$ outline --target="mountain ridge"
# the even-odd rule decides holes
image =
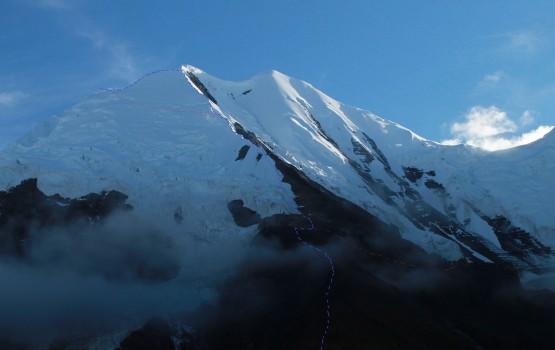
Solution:
[[[514,151],[487,153],[468,147],[446,146],[424,139],[406,128],[363,110],[341,104],[309,84],[276,71],[270,71],[239,82],[229,82],[213,77],[196,67],[184,65],[180,71],[168,70],[148,75],[126,88],[98,93],[62,114],[38,126],[20,141],[7,147],[0,156],[13,175],[0,176],[6,189],[27,177],[36,177],[47,192],[58,192],[70,197],[82,193],[114,189],[130,194],[130,202],[141,210],[140,201],[155,202],[154,187],[165,186],[166,197],[158,206],[163,209],[159,216],[170,217],[186,208],[169,177],[160,175],[160,171],[187,172],[189,177],[175,176],[174,183],[186,183],[199,175],[192,172],[208,174],[215,170],[228,174],[229,166],[206,162],[191,159],[193,152],[205,152],[204,157],[212,157],[203,147],[209,139],[232,138],[238,153],[245,144],[225,130],[241,134],[236,126],[253,135],[255,160],[243,159],[237,163],[227,156],[225,162],[239,169],[245,160],[253,165],[244,175],[261,182],[257,187],[268,189],[255,167],[266,167],[265,174],[273,172],[267,162],[259,162],[261,154],[271,152],[338,196],[346,198],[370,213],[400,228],[402,236],[427,250],[452,260],[471,255],[481,260],[492,251],[496,255],[505,254],[494,229],[489,222],[499,215],[532,238],[550,247],[555,247],[555,223],[552,215],[544,215],[538,210],[546,201],[537,199],[540,194],[546,199],[553,190],[548,186],[549,172],[537,170],[540,182],[520,174],[501,177],[491,173],[493,169],[507,176],[513,153],[531,164],[529,169],[539,169],[528,153],[535,147],[549,153],[549,136],[531,145],[522,146]],[[294,213],[294,204],[281,205],[269,195],[261,202],[259,194],[250,193],[242,170],[231,182],[243,182],[240,194],[230,195],[239,188],[232,183],[223,204],[240,197],[248,207],[265,216],[280,212]],[[532,268],[553,264],[551,254],[536,257],[532,254],[525,263]],[[57,171],[50,160],[66,153],[77,159],[61,162],[67,170]],[[201,219],[194,230],[207,229],[212,232],[224,231]],[[207,216],[207,212],[188,208],[190,219]],[[85,169],[86,176],[67,175],[80,168]],[[406,168],[418,170],[417,178],[409,178]],[[219,226],[228,221],[226,214],[217,221]],[[98,176],[112,166],[111,176]],[[171,145],[180,145],[177,158]],[[513,182],[520,178],[527,184],[520,186]],[[472,249],[466,239],[481,247]],[[189,93],[187,85],[193,87],[197,94]],[[158,146],[166,155],[155,154]],[[116,154],[107,145],[120,149]],[[270,187],[277,188],[278,177]],[[510,188],[516,193],[512,196],[505,188]],[[180,157],[179,166],[171,163]],[[521,201],[530,202],[526,206],[518,205]],[[219,125],[217,129],[208,129],[215,123]],[[281,194],[283,200],[291,195]],[[214,175],[214,182],[222,178]]]
[[[423,149],[427,151],[433,150],[442,161],[446,155],[456,159],[450,160],[456,164],[452,168],[459,168],[462,160],[462,163],[476,163],[476,159],[471,157],[477,157],[486,156],[495,157],[490,153],[486,153],[476,149],[463,147],[463,148],[455,146],[444,146],[434,142],[426,140],[413,133],[409,130],[394,123],[383,120],[370,114],[364,116],[370,116],[372,120],[382,128],[384,133],[391,138],[392,130],[402,134],[403,132],[407,133],[409,137],[405,137],[403,143],[396,143],[390,141],[384,149],[383,140],[378,141],[382,149],[377,148],[376,146],[376,142],[365,133],[363,131],[361,137],[355,140],[350,139],[354,146],[355,154],[357,145],[360,151],[366,158],[367,164],[369,158],[377,158],[383,165],[382,171],[386,171],[387,175],[391,175],[391,167],[389,163],[384,161],[384,156],[382,148],[389,154],[389,158],[401,159],[401,162],[408,162],[406,160],[414,157],[418,158]],[[287,88],[282,87],[285,85],[284,80],[294,81],[295,80],[284,75],[279,75],[280,92],[289,91],[283,99],[290,103],[289,107],[294,111],[288,115],[299,116],[305,114],[305,118],[301,118],[303,125],[298,121],[291,119],[298,127],[303,128],[314,139],[321,137],[318,141],[322,144],[345,163],[345,159],[344,154],[337,149],[337,143],[323,131],[319,122],[313,118],[312,112],[308,112],[308,109],[314,110],[315,108],[306,102],[307,101],[298,95],[292,84]],[[424,159],[425,162],[433,164],[428,165],[428,173],[434,172],[434,178],[428,178],[425,183],[427,188],[432,192],[435,192],[435,198],[431,198],[431,201],[436,201],[435,208],[442,206],[441,211],[449,214],[447,209],[448,205],[453,205],[453,203],[444,203],[441,205],[437,205],[437,200],[443,201],[451,195],[445,191],[445,187],[437,180],[446,175],[441,172],[436,178],[436,172],[434,169],[443,168],[436,163],[438,162],[430,162],[431,159]],[[325,95],[320,93],[316,90],[316,93],[325,98],[326,106],[329,109],[335,109],[335,113],[341,120],[345,122],[344,129],[350,129],[351,134],[355,134],[355,128],[352,126],[360,123],[351,123],[349,119],[340,109],[342,108],[349,109],[350,107],[341,105]],[[253,118],[245,115],[244,120],[241,120],[242,126],[249,125],[250,130],[255,130],[254,133],[263,135],[260,139],[274,139],[275,135],[264,135],[265,130],[269,128],[264,128],[257,125],[252,125]],[[466,212],[470,212],[470,217],[458,218],[461,221],[482,221],[481,228],[487,227],[487,221],[482,216],[484,215],[475,215],[478,213],[473,213],[474,209],[471,207],[464,210]],[[483,234],[495,245],[500,248],[501,247],[491,228],[486,230]],[[287,160],[286,161],[294,163],[296,162],[299,167],[306,169],[306,162],[296,159],[287,159],[287,155],[280,155]],[[212,84],[215,85],[209,75],[205,75],[205,73],[200,73],[201,80],[206,80],[208,86]],[[229,107],[230,110],[229,115],[233,115],[233,121],[244,111],[237,110],[233,110],[233,108]],[[502,208],[501,211],[487,214],[493,216],[508,216],[506,212]],[[225,96],[220,94],[220,90],[215,89],[214,94],[221,101],[225,101]],[[455,186],[460,177],[456,173],[448,175],[452,178],[447,180],[455,180]],[[455,204],[459,207],[470,201],[464,198]],[[303,82],[298,82],[302,88],[306,88],[315,89],[311,86]],[[244,114],[261,114],[256,112],[256,108],[251,108]],[[401,177],[397,175],[392,177],[394,181],[402,181]],[[362,138],[369,142],[366,145],[359,143]],[[355,202],[360,205],[367,208],[364,204],[365,203],[357,202],[355,197]],[[403,152],[395,152],[395,148],[403,149]],[[368,174],[361,174],[363,179],[368,178]],[[308,130],[306,126],[312,124],[312,130]],[[224,102],[222,109],[226,110],[227,107]],[[413,143],[416,142],[416,146],[411,148],[411,143]],[[381,181],[388,180],[392,180],[385,178],[380,178]],[[531,231],[537,232],[536,228],[532,227]],[[374,133],[372,136],[377,139],[379,138]],[[495,207],[500,207],[499,203],[492,206]],[[428,192],[423,194],[428,195],[427,201],[430,196]],[[353,199],[352,196],[347,195],[347,198]],[[412,185],[419,186],[415,181]],[[291,102],[296,105],[291,108]],[[286,142],[286,147],[287,147],[291,144]],[[360,169],[356,169],[354,170],[360,173]],[[444,192],[438,196],[437,192]],[[370,186],[376,189],[375,184]],[[364,111],[358,109],[356,110],[364,113]],[[272,120],[277,119],[278,118],[267,118]],[[344,189],[348,186],[343,186],[340,188]],[[553,222],[548,225],[553,227]],[[418,161],[422,164],[422,158]],[[355,163],[352,159],[349,163]],[[553,230],[548,227],[547,231]],[[317,119],[323,121],[322,117]],[[404,164],[412,165],[412,163],[406,163]],[[397,138],[397,141],[404,139]],[[302,139],[302,137],[297,137],[297,139]],[[343,145],[343,149],[348,148]],[[406,168],[403,164],[401,168]],[[368,169],[363,169],[368,173]],[[518,197],[522,199],[522,194]],[[253,91],[249,94],[255,94]],[[283,114],[287,114],[288,112],[283,112]],[[397,169],[399,168],[399,164],[397,164]],[[355,168],[360,165],[356,164]],[[521,225],[522,221],[517,224]],[[412,237],[413,242],[416,240]],[[187,70],[186,66],[183,70]],[[243,80],[242,84],[246,84]],[[270,108],[274,110],[278,108]],[[486,222],[486,226],[482,224]],[[197,73],[202,71],[197,70]],[[341,195],[341,194],[336,192],[336,194]],[[406,238],[411,239],[410,237],[404,237]],[[331,104],[333,107],[329,108]],[[338,139],[335,135],[334,138]],[[472,187],[467,185],[468,188]],[[546,175],[548,172],[544,172]],[[403,174],[398,171],[398,173]]]

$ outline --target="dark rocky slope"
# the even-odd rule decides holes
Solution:
[[[335,276],[330,294],[331,322],[325,338],[323,349],[551,349],[555,343],[555,294],[545,290],[525,290],[520,285],[518,275],[511,265],[474,262],[449,263],[436,256],[429,255],[413,244],[400,238],[395,230],[348,201],[337,197],[308,179],[293,167],[273,157],[286,182],[291,185],[304,214],[311,218],[317,229],[301,231],[305,241],[326,251],[334,260]],[[323,256],[298,240],[294,229],[309,225],[304,215],[277,215],[262,220],[259,225],[260,233],[253,243],[252,253],[247,256],[234,275],[221,285],[216,303],[179,318],[180,322],[193,325],[197,331],[194,335],[188,334],[176,343],[183,349],[319,349],[325,329],[325,292],[329,280],[330,268]],[[121,345],[137,341],[138,335],[131,334]]]

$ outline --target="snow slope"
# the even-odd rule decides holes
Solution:
[[[40,187],[49,194],[58,193],[70,197],[94,191],[115,189],[130,195],[130,201],[137,209],[170,221],[180,215],[202,236],[220,235],[238,231],[253,232],[254,228],[241,229],[234,225],[226,206],[229,201],[239,199],[263,217],[282,212],[295,212],[294,196],[271,162],[265,161],[267,152],[271,152],[335,194],[349,200],[386,222],[398,227],[402,235],[427,250],[453,260],[465,257],[488,261],[495,257],[502,257],[522,268],[553,266],[551,248],[555,247],[555,217],[548,201],[555,196],[553,181],[555,132],[535,143],[504,151],[488,153],[467,146],[446,146],[424,139],[398,124],[334,100],[307,83],[272,70],[241,82],[222,81],[192,66],[183,66],[181,71],[165,71],[149,75],[127,88],[99,93],[33,129],[28,135],[0,153],[0,188],[10,187],[27,177],[38,177]],[[238,125],[256,137],[255,144],[238,134]],[[241,147],[249,146],[245,159],[238,160]]]
[[[211,76],[194,67],[184,66],[183,71],[197,76],[207,89],[224,115],[255,134],[278,155],[333,192],[354,202],[376,216],[399,227],[404,237],[431,251],[438,252],[449,258],[458,258],[461,242],[453,235],[447,237],[431,233],[431,225],[420,225],[411,220],[407,201],[430,206],[450,219],[454,228],[478,237],[487,248],[503,255],[503,248],[487,219],[502,216],[546,245],[554,247],[555,216],[551,215],[548,202],[555,194],[550,180],[553,176],[550,170],[554,156],[550,140],[555,138],[552,133],[536,143],[511,150],[491,153],[464,146],[446,146],[424,139],[398,124],[384,120],[366,111],[339,103],[308,84],[275,71],[262,74],[243,82],[226,82]],[[408,166],[424,171],[422,177],[413,182],[407,180],[405,170]],[[549,264],[552,257],[548,254],[538,261],[533,258],[535,264]],[[419,199],[413,201],[407,193],[407,187],[419,193]]]
[[[38,126],[22,139],[11,145],[0,154],[0,188],[7,188],[26,178],[37,176],[41,190],[48,194],[58,193],[66,197],[74,197],[93,192],[114,189],[129,194],[129,203],[141,212],[171,222],[179,216],[187,223],[186,227],[203,237],[240,232],[253,232],[254,228],[241,228],[235,225],[226,204],[231,200],[242,199],[247,206],[265,216],[294,210],[293,194],[281,182],[281,178],[269,162],[257,161],[257,152],[252,148],[243,160],[236,161],[239,150],[249,142],[233,132],[227,121],[214,112],[207,100],[193,90],[179,71],[167,71],[154,74],[123,90],[113,90],[95,94],[74,107]]]

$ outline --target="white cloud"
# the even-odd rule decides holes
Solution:
[[[502,111],[494,106],[486,107],[474,106],[466,116],[466,123],[454,123],[451,127],[451,133],[465,139],[469,139],[489,137],[509,132],[515,132],[518,126],[511,120],[507,116],[506,112]]]
[[[22,92],[18,91],[14,91],[12,92],[0,92],[0,106],[8,107],[12,107],[17,104],[20,100],[21,100],[28,96]]]
[[[507,116],[507,113],[494,106],[486,107],[476,106],[471,108],[470,112],[465,117],[465,122],[461,123],[455,123],[451,126],[450,130],[454,138],[442,141],[442,144],[448,145],[465,144],[482,148],[486,150],[491,151],[506,149],[530,143],[539,139],[553,129],[553,126],[541,126],[531,131],[518,135],[514,135],[518,130],[517,124]],[[533,118],[531,112],[527,111],[521,116],[520,121],[522,125],[533,123]]]

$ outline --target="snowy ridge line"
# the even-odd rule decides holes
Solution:
[[[298,207],[294,209],[292,206],[292,212],[299,211],[304,218],[310,223],[310,227],[302,228],[294,227],[295,232],[298,240],[307,246],[321,254],[325,257],[330,266],[330,276],[325,293],[326,307],[325,311],[326,319],[323,333],[320,344],[320,350],[323,350],[327,334],[329,330],[331,319],[329,292],[333,283],[333,279],[335,274],[335,267],[331,258],[324,250],[314,246],[303,240],[299,232],[301,230],[312,231],[316,229],[312,220],[306,215],[301,212]],[[244,136],[239,134],[233,126],[237,122],[232,116],[228,116],[220,109],[218,105],[210,100],[195,84],[187,74],[185,74],[188,81],[197,92],[207,98],[212,107],[211,109],[213,113],[217,113],[223,118],[227,120],[233,131],[249,142],[254,142],[251,140],[247,140]],[[277,175],[283,179],[283,174],[280,173],[275,164],[270,164],[271,168],[275,169]],[[259,146],[266,151],[266,157],[269,157],[268,152],[271,152],[263,146],[255,144],[255,146]],[[284,182],[282,181],[280,185],[283,189]],[[294,197],[291,201],[295,202]],[[270,160],[264,160],[268,162]]]
[[[152,75],[164,72],[177,72],[181,71],[178,68],[174,69],[162,69],[154,71],[152,71],[142,76],[138,79],[132,83],[124,87],[120,88],[101,88],[101,90],[110,91],[122,91],[134,86],[139,83],[139,82]]]

